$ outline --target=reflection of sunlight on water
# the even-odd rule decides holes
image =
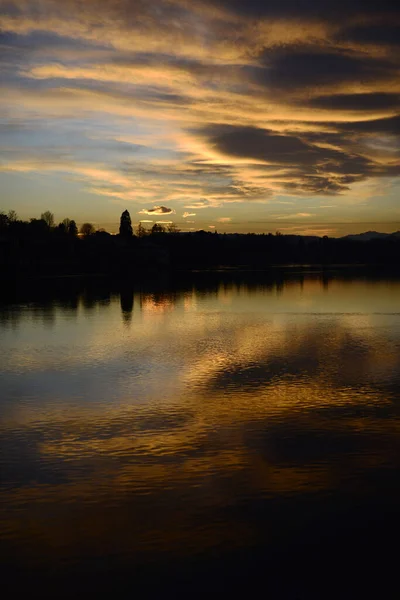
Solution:
[[[20,560],[37,561],[77,560],[83,548],[92,558],[108,552],[113,543],[120,554],[132,556],[156,553],[197,553],[210,548],[244,546],[259,539],[258,526],[250,523],[240,506],[276,498],[306,498],[317,503],[320,494],[329,495],[342,485],[357,495],[358,482],[366,482],[371,470],[397,466],[399,451],[399,416],[396,402],[400,380],[400,316],[393,309],[400,296],[400,286],[329,283],[329,294],[319,280],[282,286],[280,296],[276,288],[240,289],[219,286],[218,293],[144,294],[104,295],[99,305],[91,296],[65,310],[57,305],[51,312],[51,328],[43,327],[41,308],[28,306],[2,314],[2,346],[0,353],[3,376],[0,431],[3,504],[0,531]]]

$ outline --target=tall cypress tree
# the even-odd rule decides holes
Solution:
[[[128,238],[132,237],[133,233],[130,214],[129,214],[128,210],[126,210],[121,214],[119,232],[122,237]]]

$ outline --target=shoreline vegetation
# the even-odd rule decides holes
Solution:
[[[91,223],[83,223],[79,232],[75,221],[67,219],[56,225],[51,211],[42,214],[40,219],[20,220],[13,210],[7,214],[0,212],[0,268],[4,279],[62,279],[107,277],[121,280],[159,278],[164,274],[205,273],[222,273],[226,274],[253,273],[275,276],[281,271],[303,271],[364,269],[376,271],[398,271],[400,263],[400,234],[376,234],[335,238],[311,236],[272,234],[248,234],[208,232],[202,230],[193,232],[182,232],[172,223],[167,228],[157,223],[148,231],[140,224],[134,232],[128,210],[121,214],[119,233],[114,235],[102,230],[96,230]]]

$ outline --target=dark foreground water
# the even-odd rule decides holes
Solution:
[[[399,281],[327,278],[312,275],[277,283],[190,285],[165,292],[81,288],[58,295],[50,286],[36,300],[7,303],[0,307],[1,424],[0,429],[1,503],[0,510],[1,588],[12,598],[23,587],[32,595],[56,597],[155,597],[233,595],[276,598],[325,598],[398,597],[400,422],[400,289]]]

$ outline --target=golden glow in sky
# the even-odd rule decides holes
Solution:
[[[325,0],[318,2],[220,0],[216,2],[177,0],[132,1],[88,0],[0,1],[1,131],[0,184],[3,192],[0,210],[15,209],[22,218],[38,216],[46,209],[54,211],[57,221],[67,216],[116,231],[119,214],[127,207],[136,226],[140,220],[150,224],[160,220],[173,220],[182,230],[201,229],[224,231],[275,231],[335,236],[373,229],[390,232],[400,228],[399,186],[400,164],[399,138],[400,106],[399,12],[389,2],[371,3]]]

